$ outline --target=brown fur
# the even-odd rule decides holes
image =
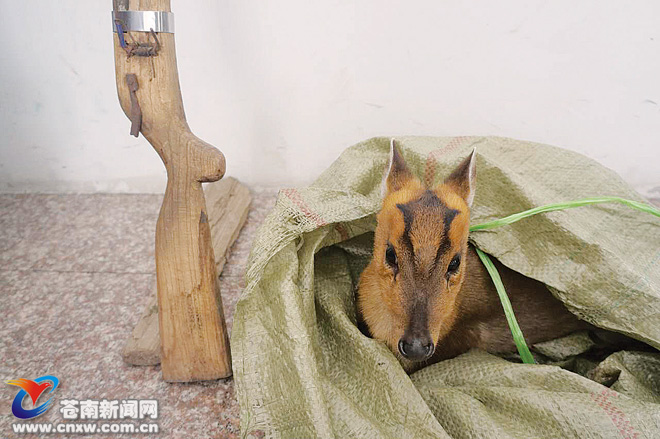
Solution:
[[[428,189],[410,173],[398,151],[393,147],[391,163],[385,184],[386,190],[375,233],[373,258],[360,277],[358,293],[358,311],[373,338],[384,341],[409,372],[428,364],[456,356],[476,347],[495,353],[514,352],[515,346],[499,298],[490,277],[472,247],[468,245],[470,202],[474,194],[474,157],[468,157],[441,185]],[[532,344],[562,336],[586,326],[568,311],[559,300],[555,299],[543,284],[513,271],[495,261],[519,323],[528,343]],[[411,362],[399,353],[398,343],[405,334],[420,333],[428,330],[436,350],[430,360]],[[396,269],[386,261],[386,251],[389,243],[397,255]],[[455,255],[460,255],[461,262],[456,272],[449,275],[447,268]]]

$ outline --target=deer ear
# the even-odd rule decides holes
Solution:
[[[390,156],[387,168],[386,168],[381,185],[381,195],[383,197],[401,189],[408,183],[415,178],[409,169],[403,157],[396,146],[394,138],[392,137],[390,147]]]
[[[444,184],[449,187],[461,197],[462,197],[470,208],[472,206],[475,194],[476,184],[476,146],[470,155],[464,159],[450,175],[445,179]]]

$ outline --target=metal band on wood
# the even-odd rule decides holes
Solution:
[[[132,31],[145,32],[149,32],[153,31],[157,33],[174,33],[174,16],[172,12],[158,11],[112,11],[113,32],[117,33],[117,23],[121,24],[121,27],[124,32]]]

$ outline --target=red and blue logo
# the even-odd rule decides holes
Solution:
[[[30,419],[38,416],[44,413],[53,403],[53,398],[52,396],[45,402],[37,406],[37,402],[42,394],[48,390],[48,394],[52,394],[59,384],[59,380],[54,376],[46,375],[33,380],[24,379],[10,380],[8,384],[20,387],[21,389],[14,399],[12,405],[12,412],[15,417],[22,419]],[[28,410],[23,407],[23,401],[28,394],[32,400],[33,408]]]

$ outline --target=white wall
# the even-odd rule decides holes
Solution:
[[[254,185],[303,185],[313,180],[347,146],[374,135],[500,135],[548,143],[579,151],[616,170],[643,194],[660,197],[660,2],[655,0],[627,2],[614,0],[584,1],[509,0],[467,2],[427,0],[417,2],[372,0],[310,2],[306,0],[174,2],[179,68],[188,118],[194,132],[227,154],[228,173]],[[144,139],[128,136],[129,124],[119,108],[115,92],[110,17],[111,1],[1,1],[0,95],[0,191],[152,192],[164,190],[165,173],[157,156]]]

